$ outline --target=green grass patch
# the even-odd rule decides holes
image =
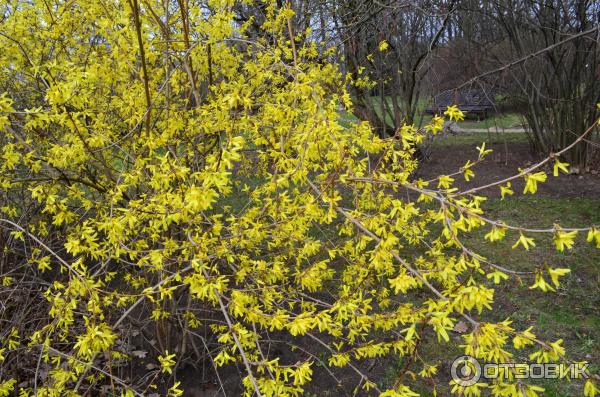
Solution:
[[[546,266],[571,269],[571,273],[562,278],[562,283],[556,292],[545,293],[538,290],[529,290],[530,280],[514,279],[496,289],[496,310],[491,314],[497,319],[512,317],[515,327],[524,327],[533,323],[535,333],[542,339],[553,341],[563,338],[568,356],[572,359],[595,363],[600,362],[600,264],[600,250],[585,241],[585,234],[579,234],[573,249],[564,253],[557,252],[553,244],[551,235],[530,233],[528,237],[534,237],[537,246],[529,252],[519,249],[513,251],[511,247],[518,237],[518,232],[508,233],[504,241],[492,244],[482,238],[488,230],[483,230],[462,239],[466,245],[498,264],[517,271],[529,271]],[[488,210],[487,215],[494,219],[501,219],[510,224],[533,228],[546,228],[556,224],[566,227],[579,227],[600,223],[600,200],[583,198],[557,199],[533,197],[519,197],[506,200],[490,200],[485,206]],[[569,396],[581,389],[581,384],[555,380],[545,380],[539,384],[547,388],[546,396]]]
[[[494,263],[516,271],[531,271],[546,266],[571,269],[571,273],[561,278],[561,285],[554,293],[528,289],[533,283],[532,278],[521,278],[513,277],[496,287],[494,309],[475,316],[481,321],[501,321],[510,317],[515,329],[524,329],[533,324],[533,331],[539,339],[552,342],[563,338],[568,358],[574,361],[588,361],[597,372],[600,357],[600,249],[586,242],[586,234],[578,235],[573,249],[562,254],[554,248],[551,234],[526,234],[535,239],[536,246],[529,251],[511,248],[519,236],[517,231],[508,232],[503,241],[491,243],[483,238],[490,228],[485,227],[459,237],[468,248],[484,256]],[[600,226],[600,199],[579,198],[557,199],[531,196],[510,198],[505,200],[491,199],[484,203],[485,216],[492,219],[501,219],[510,225],[531,228],[551,228],[555,223],[565,227],[581,227],[595,224]],[[546,389],[543,396],[558,397],[581,395],[583,383],[578,381],[547,379],[538,381],[528,380],[528,384],[536,384]],[[420,354],[426,361],[438,357],[442,348],[449,361],[463,353],[455,347],[462,342],[460,335],[452,334],[452,343],[446,345],[422,344]],[[441,371],[438,386],[438,395],[449,395],[448,374]],[[515,352],[515,358],[517,362],[527,363],[529,350]],[[389,385],[397,366],[391,365],[384,379]],[[426,396],[432,391],[423,391],[423,384],[419,379],[414,386]]]
[[[345,128],[349,128],[354,124],[359,121],[357,117],[353,114],[344,109],[338,112],[339,114],[338,122]]]
[[[480,121],[477,121],[469,118],[457,124],[462,128],[467,129],[498,129],[519,128],[523,128],[525,122],[521,115],[517,113],[502,113],[498,114],[492,114]]]

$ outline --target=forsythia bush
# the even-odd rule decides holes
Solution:
[[[235,14],[254,2],[227,0],[101,0],[7,1],[1,3],[0,51],[0,185],[3,256],[0,292],[2,299],[0,396],[80,396],[107,384],[106,395],[182,394],[182,386],[173,375],[186,357],[209,359],[216,368],[237,365],[245,371],[242,382],[246,395],[301,396],[318,367],[334,375],[337,366],[357,372],[359,394],[417,396],[400,377],[393,389],[383,391],[358,365],[363,359],[395,355],[415,359],[423,341],[448,344],[450,331],[461,321],[465,327],[462,350],[485,361],[510,363],[521,349],[536,362],[566,362],[562,341],[542,342],[529,329],[513,329],[510,321],[486,322],[486,311],[493,309],[494,285],[519,277],[542,291],[553,290],[568,270],[548,268],[523,274],[479,255],[463,244],[462,235],[486,227],[488,240],[513,239],[517,249],[534,247],[533,233],[549,233],[559,250],[570,249],[578,232],[587,233],[590,242],[600,246],[600,230],[553,228],[533,231],[485,218],[479,192],[490,187],[512,195],[511,179],[526,178],[525,193],[533,193],[547,177],[541,166],[550,161],[556,172],[568,170],[559,154],[504,181],[464,191],[451,187],[456,178],[473,178],[475,165],[489,152],[482,145],[478,161],[433,181],[414,180],[414,149],[427,135],[441,130],[444,119],[438,116],[422,131],[406,125],[391,139],[379,139],[365,122],[343,128],[338,121],[339,107],[353,108],[345,85],[368,83],[359,76],[342,76],[336,66],[323,61],[308,32],[293,32],[293,12],[270,1],[258,2],[260,13],[242,24]],[[454,393],[465,395],[536,396],[544,389],[516,379],[508,370],[492,382],[449,386]],[[154,341],[150,358],[158,365],[149,377],[124,375],[125,362],[135,365],[141,355],[126,348],[141,333]],[[439,364],[414,361],[416,380],[434,377]],[[444,116],[454,119],[463,117],[459,109],[450,107]],[[595,396],[597,387],[588,380],[585,394]]]

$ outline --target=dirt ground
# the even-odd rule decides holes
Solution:
[[[491,144],[485,145],[494,151],[487,156],[485,161],[473,169],[477,177],[466,183],[462,177],[457,177],[455,186],[461,188],[470,188],[485,185],[517,174],[519,167],[524,168],[540,161],[542,157],[531,152],[528,142],[511,142],[506,148],[504,144]],[[582,197],[595,198],[600,198],[600,172],[594,169],[582,175],[575,174],[552,177],[552,162],[544,169],[550,173],[546,182],[538,185],[538,194],[543,197],[560,198]],[[415,176],[427,180],[435,178],[439,175],[455,172],[463,166],[469,158],[472,162],[478,157],[477,145],[433,145]],[[524,187],[523,177],[511,182],[516,195],[522,192]],[[500,192],[498,186],[481,193],[489,197],[500,197]]]

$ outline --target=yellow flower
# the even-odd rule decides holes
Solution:
[[[571,271],[570,269],[562,268],[559,268],[555,269],[549,269],[548,272],[550,276],[551,280],[554,284],[554,285],[558,287],[559,283],[558,278],[567,274]]]
[[[507,229],[494,226],[493,226],[492,230],[484,236],[486,237],[484,238],[492,242],[499,241],[503,239],[505,236],[506,230]]]
[[[432,119],[431,122],[424,126],[425,130],[433,134],[435,134],[443,129],[444,119],[436,114]]]
[[[506,195],[513,195],[514,193],[514,192],[511,188],[511,182],[507,182],[506,185],[502,186],[500,186],[501,194],[502,199],[504,199]]]
[[[469,159],[466,164],[462,167],[463,175],[466,181],[470,181],[471,178],[475,176],[475,174],[471,169],[472,165],[473,165]]]
[[[559,174],[559,170],[564,172],[566,175],[569,171],[568,167],[569,165],[570,164],[561,162],[557,159],[556,158],[553,170],[553,176],[557,177]]]
[[[174,384],[168,391],[168,397],[179,397],[183,395],[183,390],[179,389],[179,387],[181,383],[182,382],[178,381],[174,383]]]
[[[529,288],[532,289],[538,288],[544,292],[549,291],[554,291],[550,284],[546,283],[541,273],[537,273],[536,276],[535,283]]]
[[[173,354],[169,354],[167,349],[164,356],[159,356],[158,359],[161,365],[162,371],[164,373],[172,374],[172,367],[177,363],[172,359],[177,355]]]
[[[438,177],[438,188],[440,188],[449,189],[453,182],[454,182],[454,178],[451,177],[446,175],[443,175]]]
[[[498,270],[497,270],[494,272],[490,273],[486,276],[488,280],[489,279],[493,279],[493,280],[495,284],[499,284],[502,279],[508,279],[508,275]]]
[[[599,389],[597,389],[591,379],[588,379],[585,384],[584,389],[584,396],[587,397],[595,397]],[[600,119],[599,122],[600,124]]]
[[[526,183],[525,190],[524,188],[524,193],[528,193],[528,192],[532,194],[536,193],[537,189],[537,186],[538,182],[545,182],[547,178],[547,176],[545,172],[541,171],[533,174],[528,174],[524,176]]]
[[[565,248],[571,249],[574,243],[574,239],[577,234],[577,231],[566,232],[558,230],[555,234],[553,240],[556,247],[559,251],[563,252]]]
[[[485,147],[485,143],[484,141],[480,147],[478,145],[477,149],[479,150],[479,159],[483,159],[485,156],[494,151],[491,149],[487,149],[487,151]]]
[[[459,110],[457,106],[453,105],[452,106],[448,106],[446,112],[445,110],[444,115],[448,116],[450,120],[459,121],[464,120],[464,113],[460,110]]]
[[[600,229],[598,229],[594,227],[593,227],[589,230],[587,238],[587,242],[591,243],[595,242],[597,248],[600,248]]]
[[[513,249],[517,247],[518,245],[522,245],[528,251],[530,246],[535,247],[536,245],[533,239],[531,238],[526,237],[524,234],[520,233],[520,236],[516,243],[512,246]]]

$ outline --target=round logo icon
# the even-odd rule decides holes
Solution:
[[[465,387],[475,384],[481,378],[481,367],[478,361],[473,357],[467,355],[456,358],[453,362],[451,368],[451,375],[456,384]]]

